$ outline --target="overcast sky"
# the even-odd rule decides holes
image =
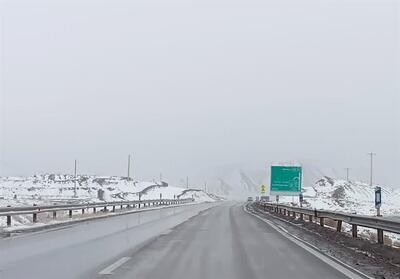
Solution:
[[[187,175],[206,180],[207,173],[226,166],[263,169],[271,161],[293,161],[342,170],[346,167],[364,170],[357,173],[357,179],[368,180],[368,152],[376,152],[376,179],[378,183],[400,186],[400,143],[399,58],[399,8],[394,0],[358,1],[212,0],[173,1],[167,0],[94,1],[48,0],[38,1],[0,0],[1,78],[0,175],[28,175],[47,172],[72,173],[74,158],[78,159],[80,172],[104,175],[126,175],[127,154],[133,154],[135,175],[140,179],[152,179],[162,173],[167,180],[176,182]]]

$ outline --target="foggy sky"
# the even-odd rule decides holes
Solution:
[[[208,174],[223,168],[264,169],[272,161],[296,161],[306,164],[343,170],[347,167],[359,170],[356,179],[368,181],[369,152],[376,152],[376,182],[400,187],[400,128],[399,73],[399,9],[395,1],[353,1],[347,0],[327,1],[215,0],[171,1],[167,0],[113,1],[22,1],[0,1],[1,79],[0,175],[28,175],[47,172],[72,173],[74,158],[79,159],[79,172],[103,175],[126,175],[127,154],[133,154],[135,177],[141,180],[154,179],[161,173],[166,180],[176,183],[187,176],[193,177],[195,183],[204,183]]]

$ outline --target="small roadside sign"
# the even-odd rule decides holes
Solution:
[[[266,187],[263,183],[263,185],[261,185],[260,189],[261,187],[261,194],[265,194],[266,192]]]

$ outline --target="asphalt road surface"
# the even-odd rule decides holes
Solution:
[[[253,279],[261,278],[280,279],[323,279],[350,278],[313,254],[289,240],[269,225],[244,211],[242,203],[221,203],[215,206],[200,205],[175,209],[175,212],[165,210],[142,213],[140,223],[136,214],[118,217],[77,225],[70,228],[13,239],[0,240],[0,260],[1,278],[82,278],[151,279],[166,278]]]
[[[54,230],[0,239],[0,279],[53,279],[96,278],[99,269],[121,255],[128,253],[132,254],[144,243],[151,241],[156,237],[204,210],[213,206],[212,204],[200,204],[166,208],[120,216],[99,220],[85,222]]]

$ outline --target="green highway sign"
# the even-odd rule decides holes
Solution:
[[[301,192],[302,182],[302,168],[299,166],[271,166],[271,178],[270,189],[271,195],[292,196],[297,195]]]

